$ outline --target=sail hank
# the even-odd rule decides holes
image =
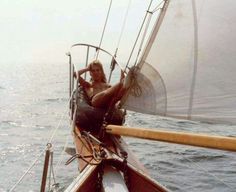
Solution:
[[[196,1],[186,0],[170,0],[159,31],[154,29],[140,63],[138,66],[141,69],[137,75],[141,88],[152,95],[152,97],[147,97],[143,95],[139,97],[129,96],[124,106],[128,109],[144,113],[155,114],[201,121],[219,122],[236,123],[236,77],[235,73],[236,69],[236,57],[235,53],[236,47],[236,27],[234,24],[236,21],[236,1],[232,0],[227,0],[223,1],[217,0],[210,0],[206,1],[200,0]],[[140,76],[145,77],[145,81],[149,84],[148,86],[140,80]],[[139,103],[146,103],[146,106],[152,106],[147,108]],[[159,27],[160,23],[157,22],[154,27]],[[151,68],[151,71],[146,68]]]

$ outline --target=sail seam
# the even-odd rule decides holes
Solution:
[[[194,32],[194,48],[193,52],[194,56],[193,67],[193,73],[191,85],[190,90],[189,106],[187,115],[187,119],[191,119],[192,112],[193,108],[193,104],[196,81],[197,68],[198,60],[198,29],[197,12],[195,2],[195,0],[192,0],[192,8],[193,14]]]

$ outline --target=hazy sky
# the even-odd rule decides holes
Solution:
[[[12,63],[35,62],[64,62],[67,58],[65,54],[73,43],[86,42],[98,45],[105,20],[106,12],[109,6],[109,0],[0,0],[0,23],[1,27],[0,34],[0,40],[1,44],[0,49],[0,63]],[[124,15],[129,1],[127,0],[113,0],[113,6],[111,12],[111,20],[109,20],[107,29],[105,35],[103,45],[112,52],[114,50],[117,43]],[[126,31],[130,31],[124,35],[123,42],[126,43],[137,35],[137,27],[134,22],[143,17],[145,13],[144,11],[146,6],[149,1],[145,2],[142,0],[133,0],[132,2],[143,11],[135,12],[131,9],[129,13],[129,19],[127,22]],[[123,50],[124,53],[128,51]]]

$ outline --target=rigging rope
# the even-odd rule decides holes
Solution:
[[[20,183],[29,172],[36,164],[39,160],[39,159],[44,153],[46,149],[46,147],[38,156],[31,165],[20,178],[15,184],[9,191],[9,192],[13,192],[17,185],[21,184]]]
[[[29,172],[36,164],[39,160],[42,155],[43,157],[43,153],[44,154],[46,149],[48,148],[46,146],[43,150],[33,162],[30,166],[20,178],[13,186],[9,191],[9,192],[13,192],[16,187],[20,184],[27,174],[29,174]],[[48,143],[51,143],[53,138],[54,137],[56,132],[59,128],[63,117],[64,117],[66,112],[64,112],[60,119],[58,124],[56,128],[54,129],[53,133],[50,138]],[[70,97],[68,104],[69,104],[71,98]]]
[[[105,22],[103,29],[102,35],[100,40],[99,47],[98,45],[99,49],[97,51],[96,59],[97,59],[99,54],[99,50],[101,46],[103,39],[103,38],[105,31],[107,23],[111,8],[112,2],[112,0],[110,0],[109,8],[107,14]]]
[[[62,114],[62,115],[57,125],[57,126],[53,131],[53,133],[52,133],[50,138],[49,139],[48,143],[51,143],[53,139],[61,124],[63,118],[65,117],[66,111]],[[72,95],[71,97],[69,100],[68,105],[70,103],[70,99],[72,98]]]
[[[151,20],[153,13],[154,13],[159,10],[161,9],[161,5],[163,5],[164,1],[160,2],[153,10],[154,11],[147,11],[147,12],[149,15],[146,25],[143,35],[140,45],[136,58],[134,65],[136,65],[140,54],[144,43],[144,41],[146,37],[147,33]]]
[[[121,40],[121,39],[123,35],[124,30],[126,23],[129,11],[130,10],[131,0],[129,0],[125,15],[122,26],[118,41],[116,48],[116,50],[114,56],[115,57],[116,57],[118,50]]]
[[[62,163],[62,158],[65,153],[65,150],[68,145],[68,139],[69,135],[68,137],[67,135],[65,144],[61,153],[58,161],[55,168],[55,172],[57,172],[58,169],[60,164]]]
[[[149,15],[148,20],[146,24],[146,25],[143,35],[140,45],[136,58],[134,65],[138,64],[137,63],[138,58],[140,53],[141,53],[142,48],[146,35],[151,21],[152,13],[153,12],[148,12]]]
[[[51,175],[54,183],[52,186],[58,185],[58,183],[56,183],[55,174],[53,164],[53,152],[50,152],[50,158],[51,156],[50,160],[51,158],[50,162],[50,166],[49,177],[49,184],[48,182],[49,192],[51,188]]]
[[[152,4],[153,0],[150,1],[150,2],[144,18],[139,31],[134,44],[131,52],[129,58],[125,67],[125,71],[127,67],[128,69],[129,63],[133,54],[134,50],[136,46],[141,33],[145,22],[148,14],[149,14],[149,11]]]
[[[118,63],[114,60],[116,59],[118,50],[120,45],[121,39],[123,35],[124,30],[127,19],[128,13],[130,8],[131,0],[129,0],[125,15],[123,20],[121,29],[117,44],[114,55],[114,59],[113,57],[110,68],[111,69],[110,72],[108,80],[109,83],[111,79],[111,76],[115,67],[115,65]]]

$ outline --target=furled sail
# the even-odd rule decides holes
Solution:
[[[225,122],[236,123],[236,24],[236,0],[195,0],[170,0],[163,20],[159,31],[157,30],[158,22],[155,24],[153,32],[138,66],[140,70],[137,74],[136,83],[142,91],[140,95],[130,93],[124,105],[125,108],[139,112],[147,113],[194,120],[216,122]],[[147,97],[148,93],[152,96]]]

